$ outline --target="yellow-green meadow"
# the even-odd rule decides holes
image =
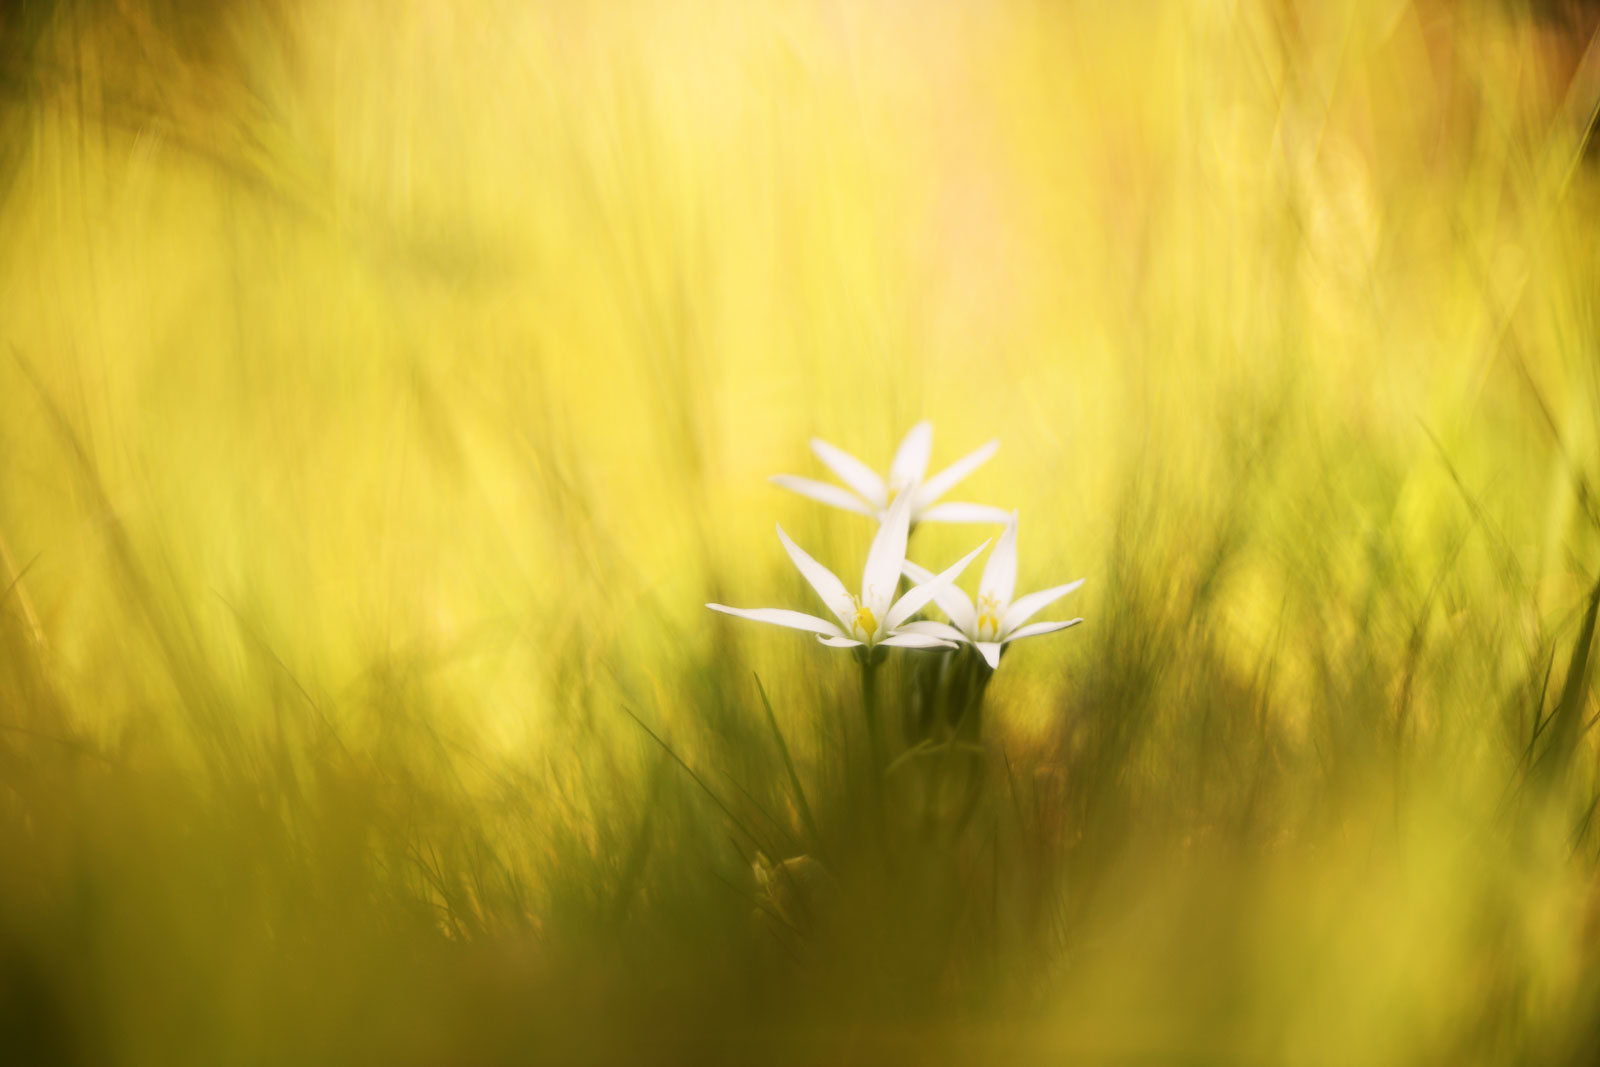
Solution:
[[[606,1063],[1587,1064],[1600,1050],[1600,759],[1594,640],[1600,583],[1600,10],[1552,0],[1204,0],[1194,3],[436,0],[25,0],[0,8],[0,1060],[29,1064]]]

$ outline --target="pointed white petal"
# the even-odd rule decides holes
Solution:
[[[934,602],[949,616],[954,626],[965,633],[973,633],[976,629],[976,610],[969,596],[953,584],[947,584],[936,589],[933,595]],[[919,585],[933,580],[936,575],[917,564],[907,561],[903,569],[912,582]]]
[[[951,643],[936,637],[913,633],[901,632],[890,635],[876,643],[880,646],[885,646],[911,648],[948,648],[955,647]]]
[[[916,522],[973,523],[1004,523],[1009,521],[1011,513],[1002,508],[963,502],[949,502],[935,505],[915,515]]]
[[[967,641],[966,636],[954,627],[944,623],[928,620],[919,620],[906,623],[899,628],[898,633],[913,633],[937,638],[959,644]]]
[[[845,637],[838,626],[825,620],[793,610],[773,608],[761,609],[742,609],[708,602],[707,607],[720,612],[752,620],[811,632],[832,637]]]
[[[907,490],[901,492],[890,507],[870,548],[863,572],[861,601],[869,608],[881,627],[897,589],[905,556],[909,527],[911,492]]]
[[[769,480],[780,486],[830,506],[876,518],[878,511],[847,490],[827,483],[792,475],[773,475]]]
[[[827,608],[835,615],[847,633],[855,612],[853,600],[841,580],[792,541],[783,530],[780,523],[777,527],[778,535],[786,551],[797,568],[820,597]]]
[[[889,485],[891,490],[902,489],[921,482],[925,476],[932,448],[933,430],[930,422],[922,421],[912,427],[898,448],[890,470]]]
[[[1016,599],[1005,613],[1002,630],[1008,633],[1020,626],[1040,610],[1083,585],[1084,578],[1075,581],[1023,596]]]
[[[818,639],[819,642],[830,647],[841,648],[847,648],[860,647],[865,643],[846,637],[831,637],[823,636],[819,634]]]
[[[1004,612],[1009,605],[1015,588],[1017,560],[1017,519],[1014,511],[1006,528],[986,563],[979,587],[980,598],[990,598],[1000,611]]]
[[[974,644],[992,671],[998,669],[1001,645],[997,642],[978,642]]]
[[[1022,627],[1011,633],[1004,639],[1007,642],[1054,632],[1082,623],[1083,618],[1076,618],[1071,620],[1033,623]]]
[[[918,510],[928,507],[995,454],[999,446],[998,440],[992,440],[927,479],[918,496]]]
[[[825,465],[860,497],[876,509],[881,509],[888,503],[886,487],[881,477],[857,458],[819,438],[811,438],[811,448]]]
[[[935,577],[912,588],[890,608],[885,618],[885,626],[891,630],[897,629],[899,625],[934,598],[940,588],[949,586],[973,559],[988,545],[988,540]]]

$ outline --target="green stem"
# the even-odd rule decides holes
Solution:
[[[874,779],[882,775],[886,764],[886,757],[878,695],[877,673],[879,668],[875,655],[876,649],[867,649],[862,654],[862,697],[863,713],[867,730]]]
[[[942,714],[943,721],[941,725],[945,737],[951,737],[962,723],[966,714],[972,682],[972,669],[970,661],[974,654],[970,648],[965,648],[954,654],[945,693],[945,707]]]
[[[880,855],[887,860],[889,835],[884,779],[887,767],[887,762],[878,692],[879,650],[872,648],[860,649],[862,705],[869,746],[869,765],[867,769],[867,803],[870,810],[868,821]]]
[[[971,650],[967,684],[961,716],[961,733],[967,739],[975,742],[980,739],[982,731],[982,710],[987,687],[994,674],[976,651]]]

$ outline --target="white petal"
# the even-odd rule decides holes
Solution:
[[[955,627],[967,633],[973,633],[976,629],[976,610],[969,596],[954,584],[948,584],[936,589],[933,600],[950,618]],[[907,560],[903,569],[915,584],[919,584],[935,579],[935,574]]]
[[[907,490],[901,492],[890,507],[870,548],[863,572],[861,601],[869,608],[881,627],[897,589],[905,556],[909,527],[911,492]]]
[[[1020,626],[1040,610],[1083,585],[1084,580],[1080,579],[1075,581],[1023,596],[1015,600],[1005,613],[1002,630],[1008,633]]]
[[[811,438],[811,448],[826,466],[859,496],[876,509],[882,509],[888,502],[885,484],[879,475],[854,456],[818,438]]]
[[[997,642],[978,642],[974,644],[992,670],[998,669],[1001,645]]]
[[[864,643],[847,637],[831,637],[823,636],[819,634],[818,639],[819,642],[830,647],[845,648],[861,647]]]
[[[1002,508],[963,502],[949,502],[932,506],[916,515],[917,522],[971,523],[1004,523],[1010,520],[1011,513]]]
[[[988,545],[987,541],[935,577],[912,588],[890,608],[885,618],[885,626],[891,630],[897,629],[899,625],[934,598],[939,588],[950,585],[972,560]]]
[[[1082,623],[1082,617],[1066,621],[1044,622],[1033,623],[1022,627],[1011,633],[1005,638],[1007,642],[1058,631]]]
[[[911,648],[949,648],[954,647],[950,642],[934,637],[914,633],[900,632],[891,635],[877,642],[878,646],[885,646]]]
[[[769,480],[780,486],[830,506],[876,518],[878,511],[847,490],[827,483],[792,475],[773,475]]]
[[[913,633],[937,638],[959,644],[967,641],[966,636],[958,630],[947,624],[929,620],[919,620],[906,623],[899,628],[898,633]]]
[[[835,615],[847,633],[851,625],[855,611],[853,600],[841,580],[792,541],[782,529],[781,524],[776,527],[778,535],[786,551],[797,568],[817,593],[827,608]]]
[[[811,632],[832,637],[845,637],[838,626],[825,620],[793,610],[773,608],[763,609],[742,609],[708,602],[707,607],[720,612],[752,620]]]
[[[993,456],[998,448],[998,440],[991,440],[971,453],[953,463],[928,479],[923,485],[918,497],[919,510],[927,507]]]
[[[933,430],[930,422],[922,421],[912,427],[898,448],[890,469],[889,486],[893,491],[920,483],[925,476],[932,448]]]
[[[1016,540],[1017,536],[1017,519],[1014,511],[1006,528],[986,564],[980,583],[980,598],[989,598],[1002,612],[1008,607],[1015,588],[1017,560]]]

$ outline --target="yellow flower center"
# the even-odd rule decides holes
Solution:
[[[1002,624],[1002,608],[996,597],[984,595],[980,597],[979,613],[977,620],[978,640],[989,641],[999,641]]]
[[[876,632],[878,623],[873,611],[858,597],[852,597],[855,608],[855,612],[852,622],[856,638],[863,640],[867,640]]]

